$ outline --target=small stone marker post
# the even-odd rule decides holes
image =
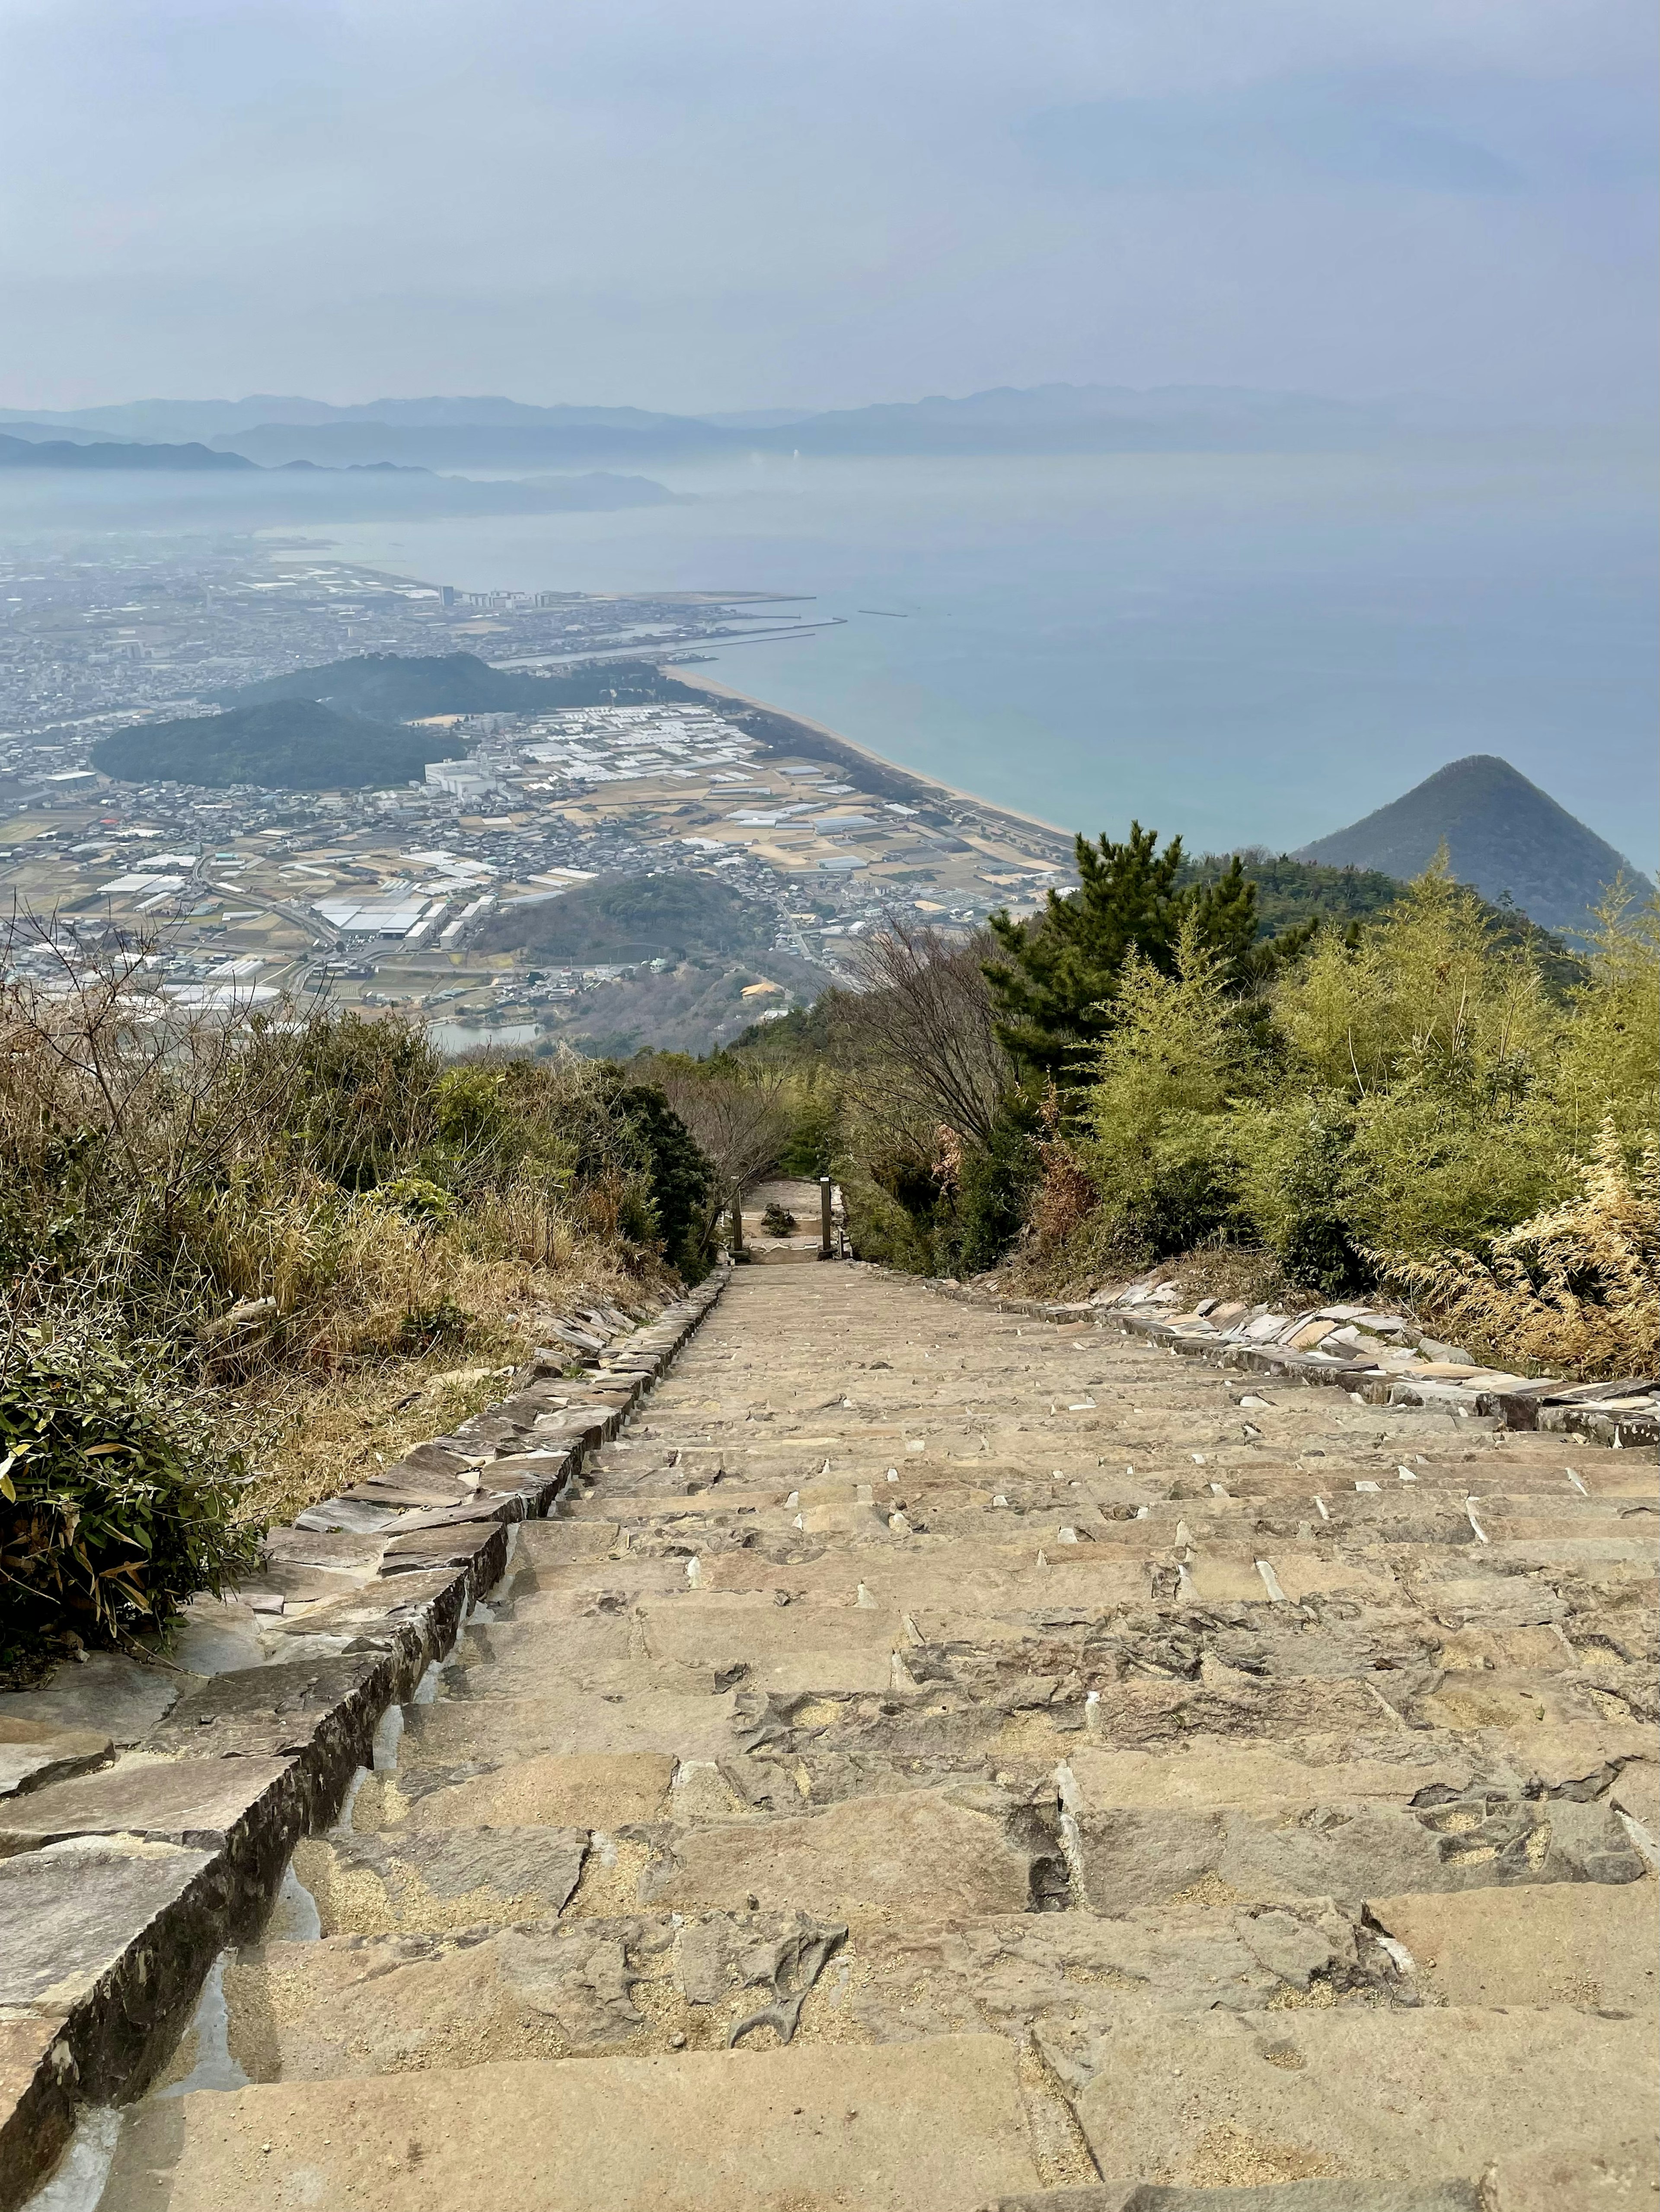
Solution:
[[[833,1256],[832,1185],[828,1176],[819,1178],[821,1231],[820,1259],[828,1261]]]

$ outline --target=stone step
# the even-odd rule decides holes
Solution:
[[[1492,2007],[1584,2006],[1600,2011],[1652,2012],[1660,1998],[1660,1886],[1647,1879],[1621,1886],[1578,1883],[1369,1898],[1365,1907],[1366,1921],[1398,1946],[1394,1962],[1429,2004]]]
[[[860,1929],[797,1912],[647,1912],[447,1932],[333,1936],[310,1943],[274,1942],[248,1949],[225,1973],[230,2054],[253,2081],[311,2079],[527,2057],[591,2057],[799,2043],[887,2044],[988,2027],[1022,2048],[1037,2029],[1074,2044],[1146,2010],[1194,2016],[1312,2002],[1416,2002],[1417,1986],[1360,1917],[1319,1900],[1266,1910],[1195,1905],[1109,1921],[1084,1912],[974,1917],[942,1932],[878,1922]]]
[[[571,1387],[544,1382],[454,1441],[512,1447],[522,1420],[610,1425],[547,1519],[517,1525],[507,1571],[398,1722],[384,1723],[344,1820],[295,1854],[321,1936],[252,1945],[225,1963],[228,2051],[249,2087],[192,2091],[185,2045],[165,2094],[128,2116],[102,2212],[214,2212],[234,2198],[356,2212],[509,2205],[591,2212],[1047,2206],[1061,2212],[1523,2212],[1636,2205],[1654,2018],[1660,1771],[1654,1752],[1657,1474],[1642,1456],[1205,1365],[1109,1330],[1001,1316],[861,1269],[742,1270],[675,1367],[641,1398],[650,1359]],[[236,1738],[146,1749],[239,1766],[268,1747]],[[278,1564],[322,1598],[333,1563],[323,1536]],[[359,1626],[348,1602],[325,1616],[344,1640]]]
[[[920,2185],[935,2212],[968,2212],[1042,2183],[1012,2046],[994,2035],[929,2038],[895,2047],[808,2046],[566,2061],[491,2061],[449,2069],[277,2083],[148,2104],[124,2129],[105,2202],[131,2212],[222,2212],[233,2203],[319,2207],[336,2212],[621,2212],[625,2206],[679,2212],[915,2212]]]
[[[1383,2012],[1345,2007],[1216,2015],[1208,2032],[1161,2021],[1126,2027],[1100,2045],[1092,2074],[1062,2053],[1055,2063],[1076,2089],[1077,2115],[1102,2172],[1195,2187],[1239,2189],[1323,2177],[1402,2182],[1449,2174],[1478,2177],[1496,2156],[1544,2148],[1566,2134],[1612,2146],[1654,2132],[1660,2113],[1652,2063],[1652,2018],[1608,2018],[1590,2008],[1488,2009],[1465,2006]]]

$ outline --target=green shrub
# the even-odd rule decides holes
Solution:
[[[1262,1101],[1238,1116],[1241,1211],[1264,1247],[1276,1255],[1288,1280],[1331,1298],[1356,1293],[1370,1286],[1372,1271],[1350,1235],[1346,1177],[1355,1119],[1351,1101],[1328,1092]]]
[[[404,1315],[400,1329],[400,1350],[412,1355],[429,1351],[441,1343],[462,1344],[472,1332],[472,1317],[452,1297],[445,1296],[432,1303],[413,1307]]]
[[[15,1332],[0,1364],[0,1646],[9,1658],[43,1639],[110,1644],[137,1629],[157,1629],[196,1591],[220,1592],[255,1565],[260,1531],[240,1514],[244,1468],[218,1443],[215,1424],[163,1374],[149,1372],[106,1344],[90,1316],[70,1322],[44,1322]]]
[[[1170,975],[1132,951],[1121,972],[1112,1028],[1098,1048],[1075,1156],[1097,1188],[1102,1218],[1096,1231],[1125,1249],[1139,1248],[1156,1257],[1205,1241],[1231,1225],[1236,1212],[1240,1162],[1229,1109],[1250,1079],[1248,1040],[1238,1002],[1230,996],[1227,963],[1207,946],[1192,917],[1183,923]]]
[[[714,1188],[714,1169],[660,1087],[647,1083],[620,1083],[611,1094],[612,1109],[627,1127],[648,1181],[650,1211],[646,1233],[660,1242],[666,1259],[690,1280],[699,1279],[709,1264],[702,1251],[706,1212]]]
[[[1020,1233],[1043,1165],[1040,1109],[1029,1092],[1017,1090],[1003,1101],[985,1146],[964,1147],[958,1171],[952,1238],[953,1272],[963,1276],[984,1272],[996,1266]]]

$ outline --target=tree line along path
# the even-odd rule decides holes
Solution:
[[[1645,1457],[1237,1375],[1107,1333],[958,1304],[864,1267],[737,1268],[708,1323],[552,1518],[520,1526],[507,1577],[380,1747],[337,1827],[305,1843],[265,1940],[224,1962],[221,2085],[199,2087],[202,2029],[123,2127],[103,2212],[218,2212],[235,2203],[339,2212],[1647,2212],[1656,2201],[1655,1471]]]

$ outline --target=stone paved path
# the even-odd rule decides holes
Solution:
[[[344,2212],[805,2212],[1097,2207],[1650,2212],[1656,2015],[1655,1472],[1645,1459],[1248,1380],[1107,1334],[1001,1317],[854,1267],[741,1270],[701,1334],[557,1518],[522,1527],[509,1575],[425,1701],[406,1708],[340,1829],[301,1846],[295,1869],[317,1908],[226,1968],[230,2058],[253,2086],[154,2097],[126,2123],[104,2212],[217,2212],[241,2204]]]

